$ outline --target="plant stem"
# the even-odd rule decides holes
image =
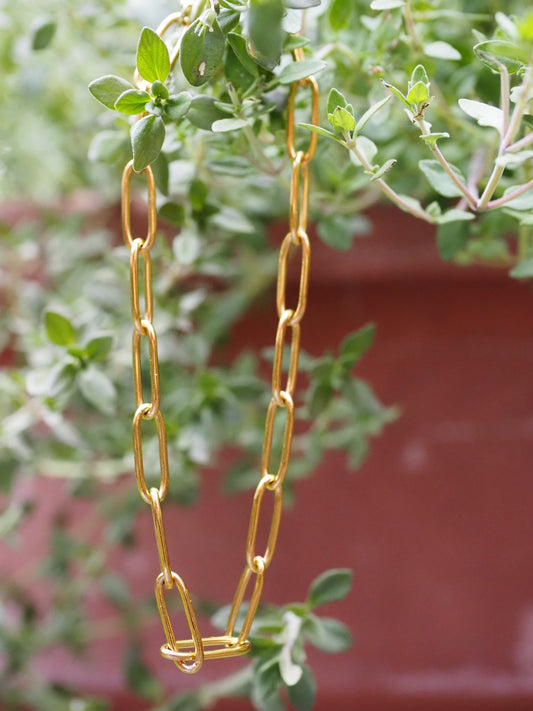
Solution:
[[[412,41],[412,45],[415,50],[420,50],[420,44],[417,35],[412,12],[409,0],[405,3],[404,12],[404,17],[407,29]]]
[[[447,174],[462,193],[470,206],[475,210],[476,208],[476,199],[465,184],[461,181],[452,169],[436,143],[432,144],[427,144]],[[416,121],[423,135],[426,136],[430,135],[426,122],[421,118],[417,118]]]
[[[390,200],[394,202],[399,208],[408,213],[431,224],[434,224],[434,220],[427,212],[412,205],[407,202],[397,193],[381,178],[374,181],[374,182]],[[345,138],[348,148],[357,158],[368,173],[373,173],[373,167],[368,161],[365,155],[357,148],[356,143],[347,132]]]
[[[533,131],[518,141],[507,147],[506,152],[514,152],[519,151],[533,144]]]
[[[512,192],[507,194],[500,198],[487,203],[487,209],[491,209],[499,207],[507,203],[523,194],[533,188],[533,180],[529,181]]]
[[[523,80],[518,101],[515,107],[507,129],[502,136],[498,156],[501,156],[514,139],[520,127],[523,115],[527,106],[527,99],[533,79],[533,65],[529,65]],[[493,170],[486,187],[478,203],[478,210],[486,210],[504,172],[505,167],[495,164]],[[498,201],[492,201],[491,206],[498,206]],[[506,195],[506,201],[509,199]]]

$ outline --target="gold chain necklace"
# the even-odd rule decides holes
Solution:
[[[130,285],[133,326],[132,353],[134,389],[136,409],[133,419],[133,448],[137,486],[142,499],[151,507],[161,571],[155,582],[155,597],[166,639],[161,648],[162,656],[174,662],[179,669],[187,673],[198,672],[205,660],[229,657],[246,653],[252,647],[248,637],[260,601],[266,571],[273,558],[280,524],[283,499],[283,484],[290,459],[295,415],[293,397],[297,380],[300,343],[300,324],[306,309],[310,262],[310,246],[307,231],[309,196],[309,166],[316,150],[317,134],[313,131],[306,151],[297,150],[295,143],[295,101],[299,86],[309,88],[312,95],[311,124],[318,125],[318,85],[313,76],[291,84],[288,101],[287,148],[292,164],[290,189],[289,230],[280,247],[276,299],[279,320],[275,340],[272,379],[272,397],[267,411],[260,471],[261,477],[254,494],[246,544],[246,565],[237,587],[224,635],[202,638],[189,592],[184,582],[171,565],[161,506],[168,492],[169,482],[168,454],[165,422],[162,414],[157,339],[153,321],[152,273],[150,251],[155,242],[157,222],[155,180],[150,166],[141,171],[146,177],[148,193],[147,215],[148,225],[145,238],[134,238],[131,231],[130,186],[134,171],[132,160],[125,166],[122,179],[122,224],[124,239],[130,251]],[[141,426],[144,420],[155,420],[159,442],[160,486],[148,488],[144,470]],[[189,639],[177,640],[172,627],[165,598],[165,589],[169,591],[175,587],[179,592],[191,635]],[[301,265],[298,301],[295,309],[286,306],[287,267],[291,246],[301,249]],[[273,512],[266,547],[262,555],[256,552],[256,542],[263,498],[268,491],[274,496]],[[270,473],[270,460],[277,409],[285,409],[286,415],[280,462],[276,474]],[[143,338],[148,338],[151,391],[150,402],[144,399],[141,371],[141,343]],[[190,6],[184,12],[169,15],[156,30],[160,37],[174,24],[185,27],[189,22]],[[234,629],[251,580],[255,580],[249,603],[240,632]],[[291,335],[289,369],[284,384],[282,371],[283,353],[290,328]],[[144,266],[144,314],[141,309],[141,280],[139,274],[139,257]],[[179,52],[179,41],[171,54],[171,66],[175,65]],[[295,62],[304,58],[302,48],[292,52]]]

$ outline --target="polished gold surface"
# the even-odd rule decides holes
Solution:
[[[289,230],[280,247],[276,300],[278,316],[272,374],[272,397],[266,414],[265,431],[260,467],[260,480],[254,493],[245,550],[246,565],[239,581],[229,616],[225,636],[201,637],[189,591],[181,577],[172,570],[161,505],[167,495],[170,481],[166,428],[162,412],[157,337],[153,321],[152,268],[150,253],[156,238],[156,190],[154,176],[150,166],[143,170],[147,185],[147,231],[144,239],[132,235],[130,185],[134,173],[132,161],[125,166],[122,182],[122,224],[125,243],[130,248],[130,291],[133,326],[132,344],[133,386],[136,409],[133,418],[133,445],[136,479],[141,497],[151,508],[161,571],[155,583],[155,596],[166,640],[160,654],[186,673],[194,673],[202,667],[204,660],[230,657],[247,653],[251,646],[248,637],[260,602],[266,571],[273,559],[281,521],[283,498],[283,483],[289,466],[295,419],[294,393],[296,385],[300,347],[300,323],[306,310],[310,263],[310,246],[307,231],[309,196],[309,164],[315,154],[317,134],[311,131],[307,150],[297,150],[295,144],[295,106],[298,87],[309,88],[312,94],[311,124],[318,124],[318,85],[313,77],[294,83],[289,92],[287,127],[287,150],[292,163],[290,190]],[[144,420],[155,420],[159,444],[159,488],[148,486],[145,474],[141,429]],[[166,604],[165,592],[177,588],[189,628],[190,639],[176,639]],[[300,251],[301,268],[297,304],[293,309],[286,306],[287,271],[291,249]],[[269,527],[263,554],[258,554],[256,550],[264,499],[268,491],[273,497]],[[273,474],[271,461],[276,414],[284,409],[285,424],[279,461]],[[172,25],[184,27],[190,23],[191,5],[182,12],[169,15],[159,26],[158,33],[163,36]],[[142,341],[147,338],[150,379],[150,401],[145,400],[142,378]],[[283,355],[290,333],[290,355],[287,376],[283,378]],[[171,65],[175,63],[179,53],[181,37],[171,51]],[[241,630],[235,633],[239,612],[247,608]],[[294,52],[294,61],[303,60],[303,50]],[[249,603],[245,604],[248,588],[252,588]],[[135,85],[143,81],[136,74]]]

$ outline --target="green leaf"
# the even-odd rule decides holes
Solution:
[[[411,105],[401,90],[394,86],[383,80],[383,83],[386,89],[387,89],[394,95],[411,111],[412,111]]]
[[[501,134],[503,130],[503,113],[501,109],[491,105],[479,101],[462,98],[458,102],[459,106],[465,113],[475,119],[480,126],[486,126],[496,128]]]
[[[337,32],[345,28],[348,24],[354,7],[350,2],[346,2],[346,0],[333,0],[330,6],[329,15],[329,21],[332,29]]]
[[[160,38],[158,34],[148,27],[144,27],[141,33],[138,44],[136,60],[138,72],[142,78],[149,82],[153,82],[157,80],[164,82],[168,76],[170,69],[170,62],[169,53],[164,41]]]
[[[248,52],[245,38],[241,35],[231,31],[227,36],[227,40],[235,55],[245,70],[255,78],[259,78],[259,70],[257,64]]]
[[[528,279],[533,278],[533,258],[529,258],[518,263],[509,273],[512,278],[519,279]]]
[[[114,109],[116,101],[125,91],[134,89],[133,85],[129,82],[115,75],[106,75],[96,79],[89,84],[89,90],[94,97],[107,108]]]
[[[313,7],[317,7],[321,4],[321,0],[285,0],[285,3],[288,8],[299,9],[301,10]]]
[[[408,93],[407,98],[408,103],[413,104],[419,104],[427,102],[429,99],[429,92],[427,84],[423,82],[417,82],[410,90]]]
[[[183,205],[173,202],[164,203],[159,210],[159,214],[160,218],[169,224],[176,227],[180,227],[184,225],[186,218],[186,211]]]
[[[378,150],[374,142],[365,136],[363,135],[359,135],[356,140],[356,147],[359,152],[363,154],[367,162],[371,164]],[[357,155],[352,151],[350,154],[350,159],[353,164],[357,166],[362,165]]]
[[[355,132],[358,133],[363,129],[368,122],[375,114],[381,110],[390,99],[392,97],[388,96],[383,99],[372,105],[363,115],[357,122],[355,128]]]
[[[139,648],[135,645],[128,647],[124,663],[126,680],[130,689],[143,697],[152,701],[155,701],[161,690],[160,682],[158,682],[152,673],[144,663],[141,656]]]
[[[329,130],[325,128],[311,124],[303,123],[299,123],[298,125],[303,128],[313,131],[321,135],[332,139],[336,141],[341,145],[346,147],[346,143],[336,134]]]
[[[327,65],[323,60],[309,59],[296,62],[292,62],[283,68],[278,77],[279,83],[283,85],[291,84],[294,82],[302,80],[323,70]]]
[[[192,96],[187,92],[185,91],[169,97],[165,105],[165,112],[173,121],[177,121],[185,116],[189,111],[192,101]]]
[[[474,46],[474,52],[484,64],[495,71],[499,72],[501,64],[505,66],[509,73],[515,73],[528,63],[529,55],[527,50],[513,43],[502,40],[488,40],[479,43]]]
[[[151,94],[155,97],[166,101],[169,97],[169,92],[166,86],[161,81],[157,80],[152,83],[151,90]]]
[[[305,631],[311,643],[320,650],[329,653],[339,653],[348,649],[352,643],[352,636],[350,630],[341,622],[332,618],[319,617],[311,613],[309,613],[305,626]]]
[[[212,124],[216,121],[222,119],[227,118],[228,114],[220,109],[217,105],[217,101],[213,97],[205,95],[200,95],[193,98],[187,116],[188,120],[196,127],[206,130],[211,130]]]
[[[374,340],[376,329],[375,324],[369,323],[357,331],[347,336],[343,341],[340,348],[340,361],[344,370],[350,370],[358,361],[361,357],[371,346]]]
[[[57,22],[47,19],[40,22],[34,30],[32,41],[32,49],[35,51],[40,51],[46,49],[51,43],[55,35],[57,28]]]
[[[331,124],[334,130],[342,134],[353,131],[356,124],[354,116],[347,110],[345,108],[337,107],[333,113],[328,115]]]
[[[314,580],[310,587],[307,600],[312,609],[321,605],[345,598],[351,588],[352,576],[352,571],[348,569],[333,569],[323,573]]]
[[[451,261],[466,247],[470,233],[470,229],[468,222],[462,221],[445,224],[440,226],[437,233],[437,245],[441,258],[445,261]]]
[[[80,371],[77,378],[77,383],[81,393],[86,401],[105,414],[109,415],[114,413],[116,408],[116,389],[109,377],[101,370],[90,365],[90,366]]]
[[[165,137],[165,126],[163,120],[159,117],[152,114],[142,118],[133,125],[131,132],[131,138],[133,154],[133,166],[135,171],[140,172],[157,159],[161,150]]]
[[[420,137],[427,145],[431,146],[435,146],[438,140],[442,138],[448,138],[451,136],[446,132],[438,132],[434,133],[426,134],[421,134]]]
[[[436,217],[436,222],[439,224],[447,224],[452,222],[465,221],[471,221],[475,219],[475,215],[472,213],[465,210],[455,209],[451,209]]]
[[[118,98],[114,106],[115,110],[125,114],[132,115],[143,113],[146,105],[150,100],[150,95],[144,91],[133,89],[128,89]]]
[[[70,321],[65,317],[58,313],[50,311],[45,312],[45,326],[48,339],[57,345],[63,346],[67,346],[75,343],[77,338],[76,330]]]
[[[371,181],[373,182],[381,178],[397,163],[397,159],[388,159],[383,165],[379,167],[377,171],[372,174]]]
[[[201,18],[197,18],[186,30],[181,42],[180,63],[184,76],[192,86],[201,86],[211,79],[221,67],[225,44],[225,38],[216,19],[212,20],[211,24],[204,23]]]
[[[285,11],[283,0],[250,0],[248,15],[248,30],[250,42],[254,53],[259,62],[271,70],[279,61],[283,44],[283,35],[282,24]]]
[[[298,711],[311,711],[315,702],[317,686],[311,669],[307,666],[302,667],[303,672],[301,678],[295,685],[287,686],[287,695],[290,702]]]
[[[90,360],[94,362],[102,361],[106,359],[113,345],[113,338],[110,336],[100,336],[92,339],[86,344],[85,350],[87,357]]]
[[[533,189],[531,189],[506,203],[506,207],[519,211],[526,211],[533,210]],[[518,185],[519,186],[509,186],[504,192],[504,196],[507,196],[513,193],[522,186]]]
[[[514,168],[519,166],[532,159],[533,157],[533,150],[528,150],[526,151],[517,152],[513,153],[507,153],[496,158],[496,164],[503,167],[510,168]]]
[[[332,87],[328,95],[327,108],[327,114],[333,114],[336,108],[346,108],[347,102],[343,94],[336,89]]]
[[[448,43],[443,41],[434,41],[423,46],[424,54],[433,58],[457,61],[462,59],[461,53]]]
[[[399,8],[405,6],[405,0],[373,0],[370,5],[371,9],[376,10],[386,10]]]
[[[416,84],[419,82],[429,85],[429,78],[427,72],[425,68],[422,64],[418,64],[413,71],[409,80],[408,86],[409,90]]]
[[[462,196],[462,192],[449,175],[437,160],[429,159],[425,159],[418,162],[420,168],[435,191],[444,196],[449,198]],[[448,165],[460,181],[464,183],[464,177],[459,169],[451,164]]]
[[[212,123],[211,130],[215,133],[219,133],[232,131],[239,130],[244,127],[248,125],[248,123],[245,119],[239,118],[224,118],[216,121]]]

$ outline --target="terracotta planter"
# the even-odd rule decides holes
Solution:
[[[441,263],[429,229],[395,210],[374,213],[375,235],[357,241],[350,254],[334,252],[314,239],[310,300],[302,331],[303,347],[314,354],[337,345],[346,333],[372,320],[378,324],[377,341],[359,369],[386,404],[399,404],[404,414],[374,445],[371,456],[359,472],[348,473],[342,456],[330,456],[311,479],[297,484],[296,505],[284,514],[277,552],[265,585],[264,599],[280,603],[302,599],[312,578],[329,567],[351,567],[355,571],[352,595],[324,612],[342,618],[354,630],[354,646],[343,655],[310,654],[319,689],[318,711],[349,709],[376,710],[533,709],[533,519],[531,515],[533,443],[533,297],[529,288],[495,269],[467,269]],[[197,596],[230,600],[244,562],[244,542],[251,497],[249,493],[226,500],[219,495],[217,472],[205,473],[200,507],[169,514],[182,573]],[[43,671],[65,679],[79,688],[113,697],[115,709],[137,708],[121,687],[121,641],[94,646],[88,659],[74,663],[60,653],[43,661]],[[151,590],[156,562],[149,512],[139,518],[140,547],[117,562],[140,593]],[[156,667],[170,690],[186,689],[221,672],[210,662],[203,677],[186,677],[158,657],[163,635],[158,625],[147,631],[144,647],[150,664]],[[257,318],[247,318],[235,328],[231,349],[271,346],[275,325],[274,299]],[[54,510],[45,503],[38,525],[45,526]],[[236,711],[250,704],[231,702],[216,707]],[[220,662],[226,671],[237,668],[238,662]]]

